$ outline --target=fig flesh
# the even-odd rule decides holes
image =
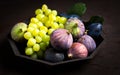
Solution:
[[[86,46],[81,43],[75,42],[74,42],[68,51],[68,58],[86,58],[88,55],[88,51],[86,47],[84,47]]]
[[[63,52],[69,49],[71,46],[73,42],[73,38],[72,35],[68,30],[64,29],[58,29],[54,31],[53,31],[50,37],[50,42],[53,47],[54,48],[58,51]]]

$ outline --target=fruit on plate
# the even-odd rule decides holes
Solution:
[[[89,53],[93,52],[96,48],[96,43],[98,42],[94,39],[96,38],[101,34],[102,30],[103,18],[99,16],[92,16],[88,22],[83,21],[81,16],[85,13],[86,9],[86,5],[83,3],[76,3],[68,12],[64,13],[59,13],[55,10],[53,10],[49,9],[47,5],[45,4],[42,5],[42,7],[35,10],[35,16],[31,17],[27,23],[22,22],[18,23],[13,27],[11,31],[11,38],[17,42],[21,42],[22,39],[25,39],[25,44],[21,43],[19,43],[25,45],[24,48],[24,54],[34,59],[39,59],[51,62],[58,62],[66,60],[67,57],[67,60],[75,58],[85,58],[89,56]],[[88,34],[85,34],[85,31],[88,30]]]
[[[102,30],[102,24],[100,23],[93,23],[89,25],[88,28],[88,35],[92,36],[93,37],[97,37],[101,34]]]
[[[71,31],[73,38],[75,38],[76,39],[81,37],[84,33],[85,31],[85,27],[82,21],[79,19],[75,17],[71,18],[69,18],[66,23],[65,25],[65,29],[69,30],[70,33]]]
[[[16,42],[20,42],[23,41],[24,37],[24,34],[27,29],[27,24],[23,22],[18,22],[20,23],[15,24],[11,30],[11,33],[10,34],[12,39],[16,41]]]
[[[86,58],[88,55],[88,51],[84,44],[76,42],[75,41],[69,49],[68,52],[68,58]]]
[[[50,48],[46,50],[44,55],[44,59],[51,62],[59,62],[64,60],[64,54],[63,53],[59,53],[54,50],[53,48]]]
[[[95,50],[96,46],[96,44],[93,38],[90,36],[86,34],[84,35],[80,38],[78,39],[78,43],[79,42],[85,45],[89,53],[93,52]]]
[[[70,48],[73,42],[73,39],[72,35],[68,30],[64,29],[58,29],[54,31],[53,32],[50,37],[50,42],[53,47],[54,48],[59,51],[61,52],[65,51]]]
[[[70,15],[65,13],[61,13],[58,15],[68,18],[66,19],[73,18],[75,17],[80,19],[80,16],[76,14],[70,14]]]
[[[24,38],[25,38],[27,43],[26,48],[33,48],[30,50],[26,50],[28,51],[24,53],[27,55],[33,57],[37,55],[39,59],[40,58],[41,58],[46,49],[50,46],[50,36],[54,30],[61,28],[64,28],[64,23],[65,23],[67,19],[64,17],[58,16],[57,14],[59,13],[55,10],[52,10],[49,8],[48,7],[46,4],[43,4],[42,7],[35,10],[35,16],[30,18],[29,22],[28,23],[27,30],[24,34]]]

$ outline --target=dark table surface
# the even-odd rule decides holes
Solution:
[[[1,0],[0,3],[0,75],[35,75],[37,74],[42,75],[49,74],[54,75],[52,74],[59,75],[120,75],[120,14],[120,8],[119,0],[66,0],[62,1],[52,0],[13,0],[15,1],[7,0]],[[35,66],[32,64],[26,64],[18,59],[16,61],[16,59],[13,52],[11,47],[7,39],[7,36],[14,24],[15,24],[18,22],[23,21],[34,15],[34,13],[35,9],[40,8],[43,3],[46,3],[49,7],[49,8],[58,10],[58,12],[64,12],[73,4],[77,2],[82,2],[86,3],[87,7],[87,11],[82,18],[82,19],[87,21],[90,17],[95,15],[99,15],[103,16],[105,20],[103,26],[103,31],[102,35],[104,39],[104,40],[97,49],[98,51],[95,57],[91,60],[87,62],[83,62],[83,63],[76,66],[77,67],[71,66],[67,66],[68,68],[63,67],[55,69],[55,70],[46,69],[42,67]]]

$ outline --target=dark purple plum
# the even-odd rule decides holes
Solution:
[[[82,37],[78,39],[78,43],[79,42],[85,45],[89,53],[93,52],[95,49],[96,48],[96,44],[94,40],[91,36],[87,35],[83,35]]]
[[[100,23],[93,23],[89,25],[88,28],[88,35],[92,36],[93,37],[97,37],[101,34],[102,30],[102,24]]]
[[[53,48],[50,48],[45,51],[44,59],[50,62],[58,62],[63,61],[65,57],[63,53],[56,52]]]

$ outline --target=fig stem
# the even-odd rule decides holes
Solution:
[[[72,56],[72,53],[69,53],[68,56],[70,58],[72,58],[73,54]]]
[[[85,33],[86,36],[88,31],[88,30],[86,30]]]
[[[21,33],[22,31],[22,29],[19,29],[18,33]]]

